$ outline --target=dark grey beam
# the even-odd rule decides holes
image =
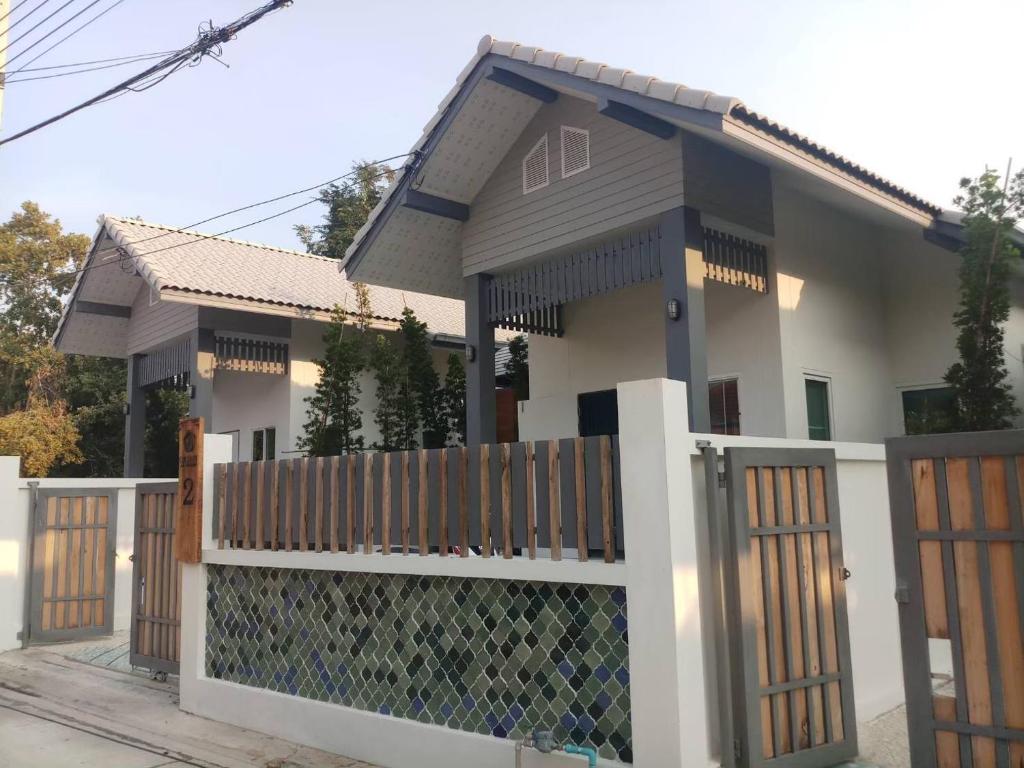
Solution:
[[[126,306],[106,303],[81,300],[76,300],[74,304],[74,311],[81,313],[124,318],[131,318],[131,306]]]
[[[466,345],[466,443],[470,446],[496,442],[495,352],[494,330],[487,317],[490,275],[477,274],[464,278]]]
[[[406,191],[403,200],[403,206],[426,213],[465,222],[469,217],[469,206],[465,204],[411,189]]]
[[[666,366],[667,378],[686,382],[690,429],[695,432],[706,433],[710,431],[704,289],[703,234],[699,212],[691,208],[675,208],[661,215],[661,259],[665,321]]]
[[[214,330],[207,328],[198,328],[193,331],[191,348],[192,355],[189,380],[190,394],[189,415],[193,418],[204,417],[206,431],[211,432],[213,427],[212,418],[214,364],[215,356],[215,339]]]
[[[557,100],[558,92],[533,80],[527,78],[503,68],[495,66],[486,77],[490,80],[506,87],[537,99],[545,103],[551,103]]]
[[[618,101],[602,97],[598,101],[598,110],[601,114],[633,127],[662,139],[669,139],[676,135],[678,129],[672,124],[653,116],[646,112]]]
[[[143,476],[144,466],[144,446],[146,415],[146,404],[145,393],[141,384],[139,367],[142,355],[134,354],[127,359],[127,400],[125,408],[125,433],[123,475],[127,478]]]

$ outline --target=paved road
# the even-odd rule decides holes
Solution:
[[[7,768],[90,768],[177,768],[184,766],[207,768],[374,768],[368,764],[289,743],[266,735],[190,715],[179,711],[176,680],[160,683],[141,675],[88,664],[62,654],[78,652],[73,646],[54,646],[0,654],[0,766]]]

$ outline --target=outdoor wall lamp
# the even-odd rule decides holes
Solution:
[[[681,316],[681,304],[679,300],[674,298],[668,300],[666,306],[666,310],[668,318],[673,321],[677,321]]]
[[[466,344],[465,353],[467,361],[471,363],[475,361],[476,357],[476,350],[475,346],[470,344]]]

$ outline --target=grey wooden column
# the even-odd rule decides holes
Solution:
[[[198,328],[193,331],[191,349],[193,349],[190,372],[190,392],[189,415],[193,418],[203,417],[205,421],[205,428],[208,433],[212,430],[212,413],[215,341],[213,329]]]
[[[490,279],[488,275],[478,274],[465,278],[465,328],[467,348],[466,373],[466,445],[476,445],[496,442],[495,352],[494,329],[488,321],[488,307],[487,290]]]
[[[689,406],[689,424],[692,431],[704,433],[711,431],[708,397],[707,352],[704,293],[703,236],[699,210],[680,207],[664,213],[661,218],[661,253],[664,305],[667,378],[687,382],[687,398]],[[671,319],[669,308],[674,299],[678,304],[678,319]]]
[[[146,413],[146,404],[145,393],[139,381],[141,355],[131,354],[127,361],[127,396],[125,412],[125,435],[123,473],[124,477],[142,477],[144,469],[144,448]]]

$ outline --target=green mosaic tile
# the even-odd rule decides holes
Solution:
[[[518,740],[535,725],[553,727],[561,740],[595,747],[603,758],[632,762],[626,605],[625,589],[618,587],[399,575],[364,574],[209,565],[206,671],[210,677],[455,729]]]

